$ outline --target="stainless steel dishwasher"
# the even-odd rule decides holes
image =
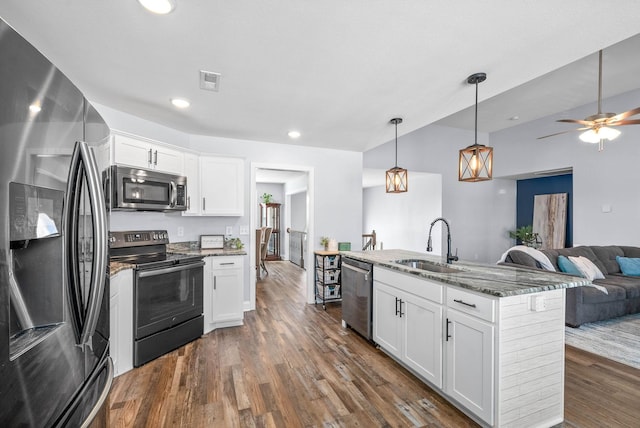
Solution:
[[[373,269],[372,264],[345,257],[344,256],[341,264],[342,272],[342,315],[343,325],[350,327],[368,340],[372,340],[372,303]]]

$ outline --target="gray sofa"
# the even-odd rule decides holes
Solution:
[[[604,275],[606,279],[597,279],[592,282],[607,288],[608,295],[594,287],[580,287],[567,289],[566,298],[566,324],[572,327],[577,327],[584,323],[598,321],[640,312],[640,277],[623,275],[616,260],[616,256],[635,258],[640,258],[640,247],[622,246],[582,246],[570,248],[548,250],[539,250],[547,256],[558,272],[561,272],[558,266],[558,256],[584,256],[593,262]],[[514,249],[508,253],[503,264],[515,264],[535,269],[541,269],[541,265],[529,254]]]

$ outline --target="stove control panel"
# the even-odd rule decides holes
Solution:
[[[150,245],[165,244],[169,244],[169,238],[166,230],[150,230],[145,231],[112,231],[109,235],[109,244],[110,248],[118,248],[142,246]]]

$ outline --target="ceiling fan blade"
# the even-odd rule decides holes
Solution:
[[[580,129],[576,129],[565,131],[560,132],[544,136],[536,138],[538,139],[542,139],[558,135],[576,131],[585,129],[589,129],[587,128],[578,128]]]
[[[557,122],[572,123],[576,123],[591,127],[592,125],[593,127],[594,123],[593,121],[580,120],[568,119],[559,119],[561,120],[557,120]]]
[[[640,107],[636,108],[616,115],[612,117],[607,121],[611,124],[613,123],[611,122],[618,122],[628,117],[640,114]]]
[[[607,124],[610,126],[614,126],[631,125],[635,125],[640,124],[640,119],[634,119],[630,120],[624,120],[613,123]]]

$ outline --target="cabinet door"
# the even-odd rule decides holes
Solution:
[[[156,146],[151,146],[152,154],[152,168],[161,171],[181,175],[183,174],[184,164],[183,166],[184,156],[182,152],[163,146],[154,145]]]
[[[199,155],[189,153],[184,155],[184,165],[185,175],[187,178],[187,210],[182,212],[182,215],[196,215],[200,214],[200,188],[199,183],[200,179],[199,172]]]
[[[132,270],[128,269],[116,274],[110,278],[110,354],[113,360],[115,377],[133,368],[133,280]]]
[[[419,374],[437,387],[442,388],[442,358],[443,353],[442,330],[442,306],[412,295],[405,294],[403,298],[402,307],[404,330],[404,344],[402,360]]]
[[[203,215],[238,216],[244,215],[244,160],[237,158],[228,158],[200,156],[200,179],[201,201],[201,211]]]
[[[116,164],[128,165],[147,169],[151,167],[153,160],[153,152],[150,143],[127,136],[116,134],[114,136],[114,146],[115,153],[114,160]]]
[[[489,424],[493,425],[494,369],[494,325],[455,310],[447,309],[448,336],[446,344],[446,385],[445,392]]]
[[[211,301],[212,313],[211,323],[237,322],[241,322],[243,318],[243,285],[242,262],[241,258],[233,257],[218,257],[222,260],[215,260],[212,271],[213,277]]]
[[[401,343],[402,339],[401,328],[401,319],[399,316],[400,299],[398,297],[398,291],[393,288],[374,280],[373,287],[373,329],[374,341],[388,352],[396,357],[401,358]]]
[[[159,171],[181,175],[183,172],[183,167],[184,157],[181,151],[167,147],[150,140],[126,135],[114,134],[114,160],[116,164],[128,165],[146,169],[154,169]]]

